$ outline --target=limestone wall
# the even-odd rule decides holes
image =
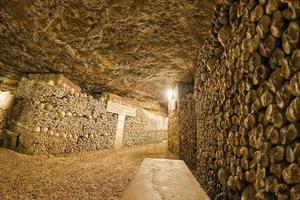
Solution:
[[[224,3],[216,6],[213,21],[212,35],[207,40],[201,51],[196,69],[195,80],[195,106],[197,121],[197,156],[198,180],[213,199],[299,199],[300,167],[299,157],[300,83],[300,54],[299,1],[286,1],[282,0],[270,1],[250,1],[223,1]]]
[[[153,113],[149,111],[147,111],[141,108],[137,108],[136,111],[136,117],[126,117],[123,138],[123,145],[126,146],[139,145],[143,144],[156,143],[160,142],[165,139],[166,139],[167,129],[167,118],[164,116]]]
[[[18,150],[27,153],[33,154],[52,153],[52,154],[73,152],[85,150],[93,150],[109,148],[113,147],[115,136],[117,121],[117,115],[106,112],[106,103],[100,99],[95,99],[92,97],[80,92],[81,89],[68,80],[61,76],[43,76],[36,75],[29,78],[23,78],[20,82],[17,91],[17,98],[12,117],[13,121],[9,128],[15,132],[20,134],[18,146]]]

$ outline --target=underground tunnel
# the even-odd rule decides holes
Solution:
[[[89,199],[112,200],[239,200],[300,200],[300,0],[63,0],[0,0],[0,199]]]

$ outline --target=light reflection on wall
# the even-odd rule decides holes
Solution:
[[[8,92],[0,91],[0,108],[3,109],[8,109],[11,105],[12,101],[14,97],[14,95]]]
[[[178,97],[178,87],[174,87],[176,88],[169,89],[167,90],[166,95],[168,99],[168,112],[170,112],[176,108],[176,105]]]
[[[148,111],[144,110],[143,109],[143,114],[145,118],[146,118],[150,121],[155,122],[157,130],[167,130],[168,126],[168,118],[163,116],[158,115]]]

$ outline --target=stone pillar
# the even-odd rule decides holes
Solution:
[[[122,147],[123,131],[124,131],[125,119],[125,115],[123,114],[119,114],[118,119],[118,121],[116,133],[116,137],[114,147],[116,149],[118,149]]]
[[[108,101],[107,108],[107,112],[111,112],[119,115],[118,118],[118,122],[116,132],[116,137],[114,147],[116,149],[118,149],[122,147],[123,132],[124,130],[125,120],[126,116],[136,117],[136,109],[134,108],[123,105],[110,101]]]

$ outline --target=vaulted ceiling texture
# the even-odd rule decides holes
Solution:
[[[117,94],[136,98],[143,101],[151,101],[162,102],[165,89],[172,83],[179,80],[192,81],[192,74],[193,62],[197,57],[198,50],[204,38],[208,33],[208,22],[213,1],[191,0],[0,0],[0,73],[62,73],[72,80],[81,85],[83,89],[90,93],[98,93],[102,91],[112,92]]]

